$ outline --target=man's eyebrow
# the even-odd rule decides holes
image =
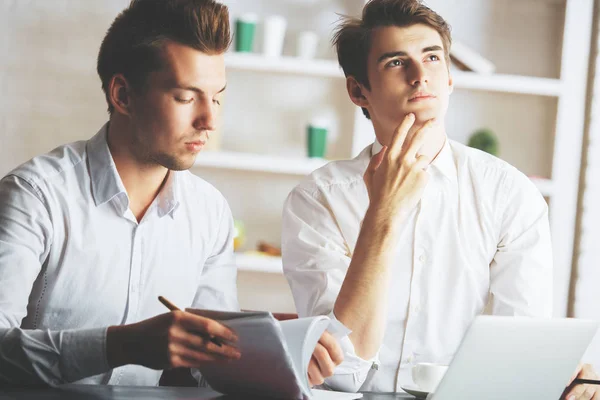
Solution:
[[[204,94],[204,91],[201,89],[197,87],[189,85],[175,84],[174,87],[177,88],[181,89],[195,92],[200,94]],[[222,89],[220,89],[217,93],[217,94],[221,93],[225,91],[227,85],[225,84]]]
[[[404,51],[396,51],[392,52],[387,52],[383,54],[378,58],[377,62],[378,64],[383,61],[390,58],[401,56],[407,56],[408,54]],[[422,49],[422,53],[425,53],[433,51],[443,51],[442,47],[438,45],[431,45],[433,46],[428,46]]]
[[[434,46],[429,46],[424,48],[422,51],[422,53],[425,53],[435,51],[443,51],[443,49],[441,46],[437,45],[432,45]]]

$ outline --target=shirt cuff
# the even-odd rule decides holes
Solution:
[[[206,380],[200,371],[201,370],[195,369],[197,368],[192,368],[191,370],[191,374],[194,379],[198,382],[198,387],[201,388],[208,388],[209,386]]]
[[[359,373],[360,375],[364,375],[363,382],[370,369],[377,369],[380,363],[379,358],[379,351],[370,359],[366,360],[356,355],[354,346],[348,336],[352,331],[348,328],[336,318],[333,311],[328,316],[330,319],[330,325],[328,329],[338,340],[344,354],[344,361],[335,369],[334,374],[352,374]]]
[[[107,372],[111,369],[108,364],[106,350],[106,336],[108,327],[82,330],[67,330],[60,332],[60,369],[66,382],[73,382],[88,377]],[[55,384],[64,383],[56,381]]]

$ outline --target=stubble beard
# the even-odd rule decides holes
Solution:
[[[149,167],[159,165],[170,170],[181,171],[190,169],[193,165],[195,158],[191,162],[168,153],[160,151],[155,152],[148,146],[146,141],[142,140],[136,136],[132,144],[132,152],[140,163]]]

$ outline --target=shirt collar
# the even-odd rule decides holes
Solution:
[[[168,214],[172,218],[174,218],[174,214],[179,206],[179,182],[181,178],[180,172],[169,170],[166,180],[156,199],[158,210],[158,216],[161,218]]]
[[[86,146],[89,162],[92,190],[92,194],[97,207],[116,198],[116,204],[122,216],[129,208],[129,199],[126,190],[118,172],[107,143],[108,121],[98,132],[97,134],[88,141]],[[168,214],[174,219],[174,213],[179,205],[178,177],[179,173],[175,171],[169,171],[166,181],[160,191],[155,201],[159,218]]]
[[[92,194],[97,207],[113,199],[118,195],[121,200],[117,203],[123,213],[128,209],[129,203],[126,190],[118,173],[108,146],[107,140],[108,122],[99,130],[99,132],[87,142],[86,149],[88,155],[90,172],[92,189]]]
[[[432,168],[438,171],[451,182],[457,182],[457,171],[453,156],[452,151],[448,138],[446,138],[445,142],[440,152],[434,160],[431,165]]]
[[[452,182],[457,182],[457,172],[456,167],[452,153],[452,149],[449,143],[448,137],[446,139],[442,149],[432,163],[431,166],[432,169],[438,171],[445,177]],[[373,156],[381,151],[383,147],[376,139],[372,146],[371,156]]]

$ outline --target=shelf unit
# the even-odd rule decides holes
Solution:
[[[242,53],[228,52],[225,57],[226,67],[232,69],[246,70],[250,71],[280,73],[289,73],[322,77],[339,78],[343,78],[343,73],[337,62],[330,60],[322,60],[318,59],[308,60],[286,56],[268,58],[256,53]]]
[[[219,151],[217,152],[206,152],[196,159],[195,167],[221,168],[233,170],[266,172],[293,175],[306,175],[329,162],[323,159],[296,158],[239,152]],[[278,74],[304,75],[323,78],[344,78],[343,73],[335,60],[307,60],[286,56],[275,58],[269,58],[253,53],[241,53],[229,52],[225,58],[227,69]],[[497,92],[557,97],[563,93],[563,83],[560,79],[556,79],[500,74],[483,75],[470,72],[452,71],[455,87],[461,89],[479,90]],[[551,179],[539,178],[531,178],[545,198],[553,195],[553,183]],[[363,148],[363,143],[354,147],[354,153]],[[363,120],[362,114],[357,110],[356,120]]]
[[[196,168],[200,167],[221,168],[234,170],[253,171],[294,175],[306,175],[326,164],[328,160],[317,158],[298,158],[248,153],[220,151],[207,151],[197,158],[194,165]]]
[[[429,4],[453,25],[453,36],[464,40],[469,37],[470,44],[495,61],[502,74],[484,75],[452,70],[455,88],[460,90],[459,98],[471,100],[456,106],[454,117],[463,120],[472,112],[467,106],[479,107],[480,100],[488,102],[476,123],[480,125],[490,120],[505,131],[516,132],[506,154],[520,157],[524,168],[515,159],[514,165],[532,175],[545,177],[531,179],[549,201],[554,260],[554,315],[560,317],[566,316],[571,273],[582,145],[587,78],[594,0],[485,0],[464,0],[460,9],[446,0],[430,0]],[[225,130],[228,135],[255,135],[254,126],[263,123],[278,126],[267,132],[272,135],[298,128],[301,119],[289,111],[291,107],[311,109],[312,101],[307,95],[294,102],[297,96],[287,96],[287,108],[279,107],[287,88],[301,89],[317,81],[333,85],[343,91],[343,75],[331,52],[321,59],[307,61],[288,56],[292,52],[284,50],[285,57],[266,58],[256,53],[249,54],[227,53],[225,61],[232,82],[228,97],[241,83],[249,85],[237,93],[246,92],[233,101],[232,116],[235,121]],[[274,184],[306,175],[327,161],[282,156],[288,153],[277,148],[269,155],[263,155],[262,149],[246,147],[240,141],[228,150],[249,151],[245,153],[226,151],[200,154],[195,169],[205,173],[215,171],[217,187],[225,190],[227,198],[243,197],[238,206],[242,218],[250,218],[258,229],[264,229],[266,218],[255,216],[248,199],[228,189],[240,182],[240,186],[281,189]],[[258,0],[252,6],[264,14],[273,13],[285,14],[292,27],[319,30],[323,40],[329,40],[332,23],[309,17],[305,9],[316,5],[298,1]],[[372,125],[355,106],[352,113],[344,114],[345,121],[351,121],[350,133],[344,126],[343,133],[352,135],[347,158],[352,157],[373,141]],[[333,0],[318,7],[321,14],[328,7],[348,8],[349,3],[357,10],[364,0]],[[224,0],[231,7],[232,15],[248,11],[249,3],[239,0]],[[268,178],[261,177],[254,180],[240,171],[271,174]],[[458,127],[459,135],[471,132],[475,123]],[[255,114],[269,115],[250,124],[245,121]],[[251,103],[242,103],[239,98],[258,97]],[[220,180],[231,177],[234,183],[225,182],[219,187]],[[268,206],[279,215],[276,203]],[[332,93],[324,90],[319,93],[325,98]],[[265,195],[261,195],[255,201],[265,203]],[[267,142],[269,135],[262,135],[258,140]],[[270,224],[277,224],[277,216],[270,218]],[[282,99],[265,102],[265,98]],[[527,139],[521,143],[519,135]],[[545,166],[537,169],[535,163]],[[517,114],[516,119],[508,111]]]
[[[552,196],[554,192],[554,185],[551,179],[540,178],[536,177],[529,177],[532,181],[540,191],[541,192],[543,196],[548,198]]]
[[[195,168],[220,168],[234,170],[264,172],[268,173],[281,174],[305,176],[331,161],[319,158],[294,158],[278,156],[259,154],[220,151],[207,151],[198,157],[194,165]],[[531,179],[545,197],[550,197],[553,192],[553,182],[549,179],[535,177],[531,177]]]
[[[235,253],[235,260],[238,270],[243,271],[257,272],[281,274],[283,273],[282,266],[282,261],[281,257],[273,256],[242,253]]]
[[[267,72],[279,74],[294,74],[328,78],[344,78],[343,72],[336,61],[330,60],[307,60],[287,56],[275,58],[269,58],[253,53],[228,53],[225,59],[227,67],[233,70],[242,70],[260,72]],[[492,74],[488,75],[459,71],[452,71],[455,88],[522,94],[559,97],[563,90],[563,84],[560,79],[556,79],[500,74]]]

